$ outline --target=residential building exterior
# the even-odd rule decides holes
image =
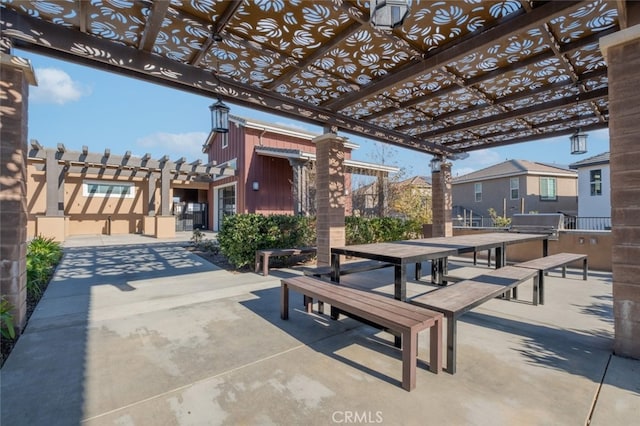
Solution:
[[[413,206],[422,206],[425,210],[431,208],[430,201],[432,194],[431,178],[426,176],[414,176],[397,182],[389,181],[385,182],[379,179],[367,185],[361,186],[353,191],[353,213],[360,216],[371,217],[377,216],[380,217],[388,216],[397,217],[405,217],[406,213],[398,210],[395,201],[401,193],[414,200]]]
[[[611,229],[611,202],[610,157],[609,152],[605,152],[592,157],[587,158],[569,165],[571,169],[577,170],[578,176],[578,215],[576,227],[580,229]]]
[[[211,208],[209,213],[211,229],[219,230],[226,215],[238,213],[282,214],[297,214],[308,215],[315,214],[315,187],[314,183],[316,151],[314,139],[322,135],[298,129],[230,115],[228,133],[211,133],[203,147],[203,152],[207,153],[209,162],[214,163],[223,168],[228,167],[235,169],[235,176],[216,176],[210,186]],[[344,178],[346,191],[345,206],[346,215],[351,213],[351,174],[384,175],[398,170],[393,167],[352,160],[350,153],[359,146],[345,140]]]
[[[478,217],[485,218],[483,225],[488,226],[489,209],[494,209],[497,215],[509,218],[516,213],[562,213],[575,216],[577,212],[577,173],[565,167],[524,160],[509,160],[462,176],[453,178],[452,186],[454,225],[478,225]]]

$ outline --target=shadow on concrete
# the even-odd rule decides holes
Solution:
[[[134,294],[136,289],[128,283],[136,280],[157,277],[170,277],[220,269],[215,266],[188,252],[179,243],[164,244],[98,247],[65,248],[63,258],[57,268],[41,300],[32,315],[23,333],[2,368],[0,425],[79,425],[84,417],[85,388],[88,372],[87,347],[91,332],[89,321],[90,314],[96,303],[92,296],[92,288],[96,286],[112,286],[123,292],[121,296],[127,298]]]
[[[289,310],[289,320],[281,320],[279,311],[280,301],[280,287],[251,292],[257,298],[240,303],[273,325],[291,336],[308,347],[316,351],[379,379],[400,387],[402,373],[399,368],[396,376],[391,377],[381,372],[373,366],[379,363],[374,361],[366,365],[367,357],[349,358],[347,354],[346,348],[355,345],[368,352],[375,352],[377,356],[394,358],[401,362],[402,358],[400,349],[394,347],[393,335],[386,333],[381,333],[379,329],[364,324],[360,322],[342,315],[339,320],[332,320],[328,314],[328,306],[324,306],[328,315],[321,315],[315,311],[311,314],[307,314],[304,308],[302,295],[294,291],[290,291]],[[428,370],[428,363],[419,358],[417,367]]]
[[[599,384],[604,376],[606,363],[601,360],[612,355],[613,337],[609,331],[601,330],[585,330],[556,328],[544,325],[529,323],[509,318],[498,317],[478,312],[471,312],[464,315],[459,321],[497,330],[522,337],[522,348],[513,348],[523,356],[528,363],[553,369],[584,377]],[[603,371],[598,371],[592,367],[600,362],[603,366]],[[625,390],[634,391],[632,387]]]

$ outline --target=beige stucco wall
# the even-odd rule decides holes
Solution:
[[[549,240],[549,254],[564,252],[587,254],[588,258],[589,269],[603,271],[612,271],[612,261],[611,256],[613,239],[611,231],[565,230],[567,231],[560,231],[557,240]],[[519,262],[534,259],[542,256],[542,244],[538,241],[511,245],[507,246],[507,262]],[[477,233],[491,232],[491,229],[483,228],[454,228],[454,235],[466,235]],[[482,258],[486,259],[486,252],[478,253],[478,258]]]
[[[118,178],[111,176],[106,176],[102,178],[95,174],[82,175],[78,174],[70,174],[66,177],[64,187],[64,214],[66,218],[66,229],[48,229],[59,221],[37,220],[46,214],[46,191],[45,172],[36,170],[35,164],[43,164],[30,160],[28,165],[27,188],[28,217],[27,230],[28,239],[40,234],[82,235],[103,234],[117,234],[140,233],[144,232],[144,218],[148,213],[147,201],[148,197],[148,181],[142,177],[128,178]],[[136,194],[132,198],[84,196],[82,185],[85,180],[96,181],[100,180],[109,181],[130,182],[134,184]],[[173,188],[199,189],[198,198],[207,198],[208,182],[178,181],[171,181],[170,200],[173,196]],[[155,198],[155,213],[160,214],[160,181],[156,183]]]

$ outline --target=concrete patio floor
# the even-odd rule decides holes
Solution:
[[[300,273],[294,269],[275,269],[270,276],[223,271],[184,249],[184,235],[168,242],[137,236],[72,239],[65,243],[65,256],[15,348],[1,371],[1,425],[270,425],[386,424],[393,425],[637,425],[640,411],[640,361],[612,356],[613,333],[611,275],[593,270],[588,281],[581,280],[580,270],[571,270],[566,280],[553,272],[546,282],[546,305],[531,305],[531,284],[520,286],[520,301],[492,300],[462,317],[458,327],[458,370],[455,375],[430,373],[424,363],[419,364],[416,389],[409,393],[400,388],[401,360],[390,335],[346,318],[334,322],[325,316],[304,314],[301,297],[294,293],[289,321],[279,318],[279,278]],[[367,273],[381,283],[379,291],[391,291],[392,269]],[[479,272],[464,258],[451,262],[456,274],[464,276]],[[428,360],[428,331],[420,336],[419,359]],[[431,287],[411,281],[409,293],[424,292]]]

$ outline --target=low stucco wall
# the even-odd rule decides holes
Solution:
[[[588,255],[589,269],[610,272],[612,268],[612,231],[565,230],[559,232],[558,240],[549,240],[549,254],[567,252],[584,254]],[[541,257],[541,242],[536,242],[509,245],[507,249],[507,262],[519,262]],[[454,228],[454,235],[467,235],[476,233],[497,232],[506,232],[501,230],[495,230],[491,228]],[[486,259],[487,252],[482,252],[477,254],[479,259]]]

